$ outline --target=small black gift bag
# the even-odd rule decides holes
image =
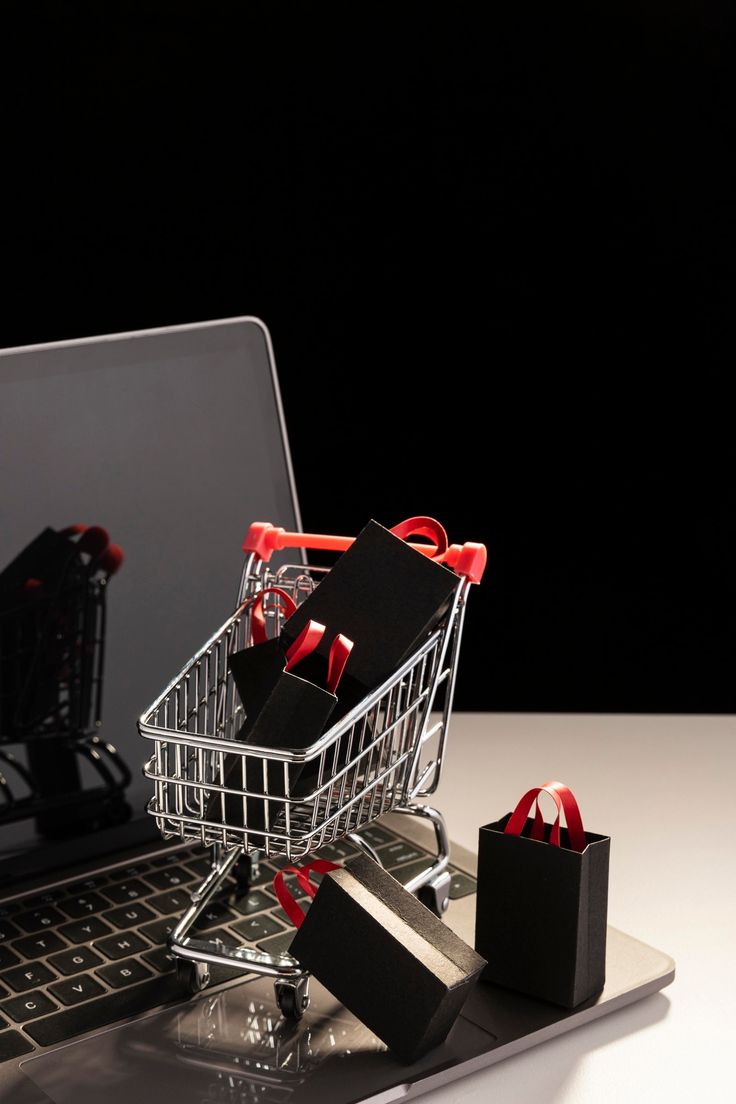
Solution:
[[[246,719],[237,736],[238,741],[261,748],[304,749],[315,743],[323,731],[337,702],[336,692],[354,643],[340,633],[332,639],[326,663],[312,669],[312,678],[302,676],[302,665],[314,652],[326,633],[325,626],[310,619],[297,639],[284,651],[280,640],[265,640],[265,627],[262,622],[262,595],[252,609],[252,636],[260,642],[230,656],[230,667],[246,711]],[[257,832],[273,826],[285,806],[274,798],[292,796],[302,768],[300,764],[289,764],[288,776],[290,792],[287,793],[283,765],[248,756],[243,767],[242,757],[233,757],[225,773],[224,784],[229,790],[242,791],[245,769],[245,788],[253,794],[265,795],[246,797],[245,810],[240,793],[226,793],[224,797],[224,818],[227,823],[241,823]],[[222,797],[218,791],[210,795],[206,819],[217,819],[222,809]],[[287,596],[280,592],[286,612],[291,609],[284,600]]]
[[[318,859],[302,869],[288,868],[275,876],[274,885],[278,899],[297,928],[289,953],[406,1063],[415,1061],[446,1039],[484,965],[484,960],[383,868],[363,854],[347,862],[343,868]],[[282,882],[287,870],[296,874],[300,887],[314,899],[306,916]],[[318,889],[309,883],[310,870],[325,874]]]
[[[459,577],[437,560],[447,551],[447,536],[442,526],[434,518],[411,518],[390,530],[373,521],[368,523],[320,584],[283,626],[282,639],[288,644],[294,641],[310,618],[328,625],[339,624],[346,635],[360,643],[342,686],[339,717],[393,673],[437,624],[447,609],[459,585]],[[415,533],[435,541],[426,554],[412,547],[406,540]],[[328,646],[324,640],[315,651],[325,660]]]
[[[605,965],[610,838],[585,831],[576,800],[566,785],[553,781],[527,791],[511,814],[480,829],[475,948],[487,961],[483,979],[571,1009],[600,992],[605,982]],[[539,806],[540,793],[549,793],[557,805],[557,816],[552,826],[545,826]],[[560,827],[561,809],[565,814],[567,829]],[[534,818],[527,817],[536,801]]]

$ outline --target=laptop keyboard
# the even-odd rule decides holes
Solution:
[[[0,1062],[21,1057],[39,1046],[49,1046],[187,996],[176,979],[174,960],[165,942],[211,865],[201,846],[193,846],[80,881],[0,907]],[[287,950],[294,934],[276,900],[271,884],[279,864],[261,862],[259,874],[247,892],[236,893],[234,880],[205,910],[196,930],[229,944],[253,946],[272,954]],[[376,848],[385,867],[405,883],[428,864],[429,854],[381,826],[371,825],[361,834]],[[452,867],[451,899],[475,892],[475,879]],[[357,852],[348,840],[323,847],[318,857],[340,862]],[[213,984],[219,984],[243,971],[213,968]],[[299,901],[308,908],[308,898]]]

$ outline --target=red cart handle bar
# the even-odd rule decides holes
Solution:
[[[288,548],[299,548],[342,552],[352,544],[355,537],[290,532],[266,522],[255,522],[250,527],[243,543],[243,551],[254,555],[264,562],[269,562],[273,553]],[[485,545],[477,543],[466,543],[462,545],[450,545],[445,552],[436,559],[473,583],[480,583],[486,565],[487,553]],[[436,545],[411,543],[411,547],[424,554],[434,558],[437,551]]]

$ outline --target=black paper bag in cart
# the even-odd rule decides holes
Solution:
[[[284,652],[278,639],[256,644],[231,657],[231,666],[246,712],[246,719],[237,737],[239,743],[264,749],[303,750],[319,739],[337,702],[336,692],[353,643],[341,634],[333,637],[327,663],[318,683],[300,675],[301,664],[312,652],[326,631],[323,625],[310,621],[295,642]],[[245,785],[243,778],[243,756],[230,753],[223,784],[230,789],[251,791],[249,797],[211,792],[205,819],[216,822],[223,820],[232,827],[251,829],[250,846],[257,846],[263,842],[262,831],[285,831],[284,802],[277,799],[294,793],[302,768],[299,764],[247,755],[245,761]]]
[[[447,550],[447,536],[441,525],[432,518],[412,518],[390,531],[374,521],[369,522],[313,592],[287,621],[282,630],[282,639],[288,644],[294,641],[310,618],[327,625],[339,625],[342,632],[359,643],[341,686],[340,705],[335,717],[340,717],[394,673],[427,637],[448,610],[459,584],[458,575],[435,559]],[[404,538],[414,534],[428,536],[435,541],[434,556],[429,556],[411,547]],[[325,640],[316,648],[319,655],[326,659],[329,642]]]
[[[299,925],[289,953],[404,1061],[413,1062],[446,1039],[485,961],[384,869],[363,854],[338,867],[318,861],[314,867],[327,870],[307,914],[289,907],[279,886],[280,874],[275,881],[278,896],[291,919]],[[315,895],[315,889],[300,879],[301,885]]]
[[[483,979],[571,1009],[600,992],[605,982],[605,966],[610,838],[584,830],[575,798],[564,784],[551,782],[527,792],[512,813],[480,829],[475,948],[488,962]],[[537,800],[542,790],[550,794],[558,806],[557,818],[551,826],[544,825]],[[560,807],[565,811],[568,827],[560,828]],[[537,801],[534,818],[526,816]]]

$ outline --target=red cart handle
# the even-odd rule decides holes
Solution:
[[[445,532],[441,524],[430,518],[421,517],[409,519],[391,530],[403,539],[410,535],[426,535],[435,543],[427,544],[410,543],[412,548],[442,563],[473,583],[480,583],[486,565],[487,553],[485,545],[469,542],[462,545],[453,544],[448,546]],[[342,552],[349,548],[355,538],[343,536],[289,532],[267,522],[255,522],[250,527],[243,543],[243,551],[254,555],[264,562],[269,562],[273,553],[288,548],[298,548]]]
[[[510,817],[504,830],[506,834],[520,835],[524,827],[532,805],[536,800],[536,808],[530,837],[537,841],[544,841],[544,821],[539,805],[539,797],[542,792],[548,793],[553,799],[557,807],[557,816],[551,828],[549,842],[553,846],[560,847],[560,817],[563,810],[566,818],[571,851],[583,852],[587,845],[584,827],[578,804],[571,790],[561,782],[549,781],[540,786],[532,787],[520,800]]]

